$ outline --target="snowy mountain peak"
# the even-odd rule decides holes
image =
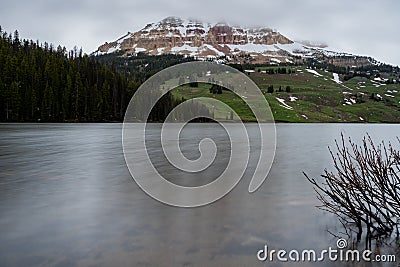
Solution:
[[[214,24],[202,22],[196,19],[184,19],[177,17],[168,17],[158,22],[147,24],[143,29],[133,33],[129,32],[125,35],[115,41],[101,45],[94,54],[98,55],[117,52],[122,52],[124,56],[134,55],[140,52],[152,55],[171,54],[180,54],[195,57],[200,59],[215,58],[222,58],[226,61],[241,63],[266,63],[277,64],[283,62],[298,62],[310,57],[322,59],[336,58],[334,62],[339,64],[342,62],[336,57],[341,56],[355,57],[348,54],[330,51],[317,47],[307,46],[298,42],[294,42],[277,31],[277,30],[266,27],[260,27],[246,28],[239,26],[232,26],[225,22],[221,22]],[[356,63],[354,59],[347,62],[348,64],[355,65],[362,65],[371,64],[367,58],[359,57]]]
[[[178,17],[177,17],[172,16],[168,17],[162,20],[161,22],[167,24],[175,24],[173,23],[178,24],[183,22],[183,20],[182,19]]]

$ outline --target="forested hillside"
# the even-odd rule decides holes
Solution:
[[[55,48],[47,43],[42,44],[29,40],[21,40],[17,31],[12,36],[0,30],[0,121],[47,121],[51,122],[60,121],[118,121],[122,120],[126,107],[132,94],[139,84],[129,80],[123,75],[118,73],[112,68],[98,62],[77,49],[67,52],[65,48],[59,47]]]
[[[185,57],[182,55],[177,55],[169,54],[153,56],[143,53],[139,53],[135,55],[129,56],[123,56],[123,53],[119,52],[115,52],[117,53],[93,56],[96,60],[109,66],[110,66],[126,76],[131,80],[137,81],[143,83],[147,79],[158,72],[168,67],[178,64],[192,61],[196,60],[192,57]]]

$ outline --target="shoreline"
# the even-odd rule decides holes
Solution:
[[[8,122],[0,122],[0,126],[2,124],[123,124],[123,121],[76,121],[44,122],[26,121],[22,122],[14,121]],[[274,121],[275,124],[400,124],[400,122],[357,122],[353,121],[345,122],[339,122],[335,121],[329,122],[298,122],[278,121]],[[165,122],[161,121],[151,121],[145,123],[154,124],[161,124]],[[258,123],[255,121],[242,121],[243,123],[248,124]],[[206,123],[219,123],[217,122],[190,122],[195,123],[201,124]],[[222,121],[220,122],[235,123],[239,122]],[[141,123],[139,122],[132,122],[135,123]],[[263,123],[268,123],[267,121]]]

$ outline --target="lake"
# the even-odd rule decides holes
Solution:
[[[341,131],[358,143],[367,132],[376,140],[394,140],[400,131],[400,125],[362,124],[277,124],[277,147],[275,159],[267,179],[257,192],[251,194],[247,193],[250,177],[247,173],[235,188],[223,198],[209,205],[196,208],[177,208],[160,203],[144,193],[131,177],[124,159],[121,141],[121,124],[0,124],[0,266],[9,266],[266,266],[343,266],[345,263],[298,263],[262,262],[257,260],[257,252],[267,244],[270,249],[325,249],[329,246],[335,247],[337,239],[327,231],[336,233],[341,230],[340,225],[335,217],[316,208],[319,203],[311,185],[303,175],[303,170],[313,177],[318,177],[325,168],[331,168],[331,161],[327,146],[334,146],[334,140],[339,139]],[[229,152],[224,135],[216,124],[191,124],[186,131],[188,157],[196,157],[198,150],[192,149],[201,135],[210,135],[221,147],[215,162],[222,166]],[[153,163],[176,184],[202,184],[213,179],[213,175],[218,175],[218,168],[204,173],[200,178],[187,178],[166,164],[157,142],[149,142]],[[159,132],[159,124],[149,125],[149,134]],[[249,132],[253,131],[254,125],[248,124]],[[251,160],[249,168],[255,167]]]

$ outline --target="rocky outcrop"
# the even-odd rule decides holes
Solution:
[[[340,59],[342,56],[349,57],[353,55],[329,51],[322,48],[307,46],[300,43],[294,42],[277,31],[269,28],[246,28],[238,26],[231,26],[225,23],[220,23],[213,25],[195,20],[185,20],[175,17],[169,17],[156,23],[147,24],[143,29],[133,33],[129,32],[124,36],[113,42],[107,42],[100,46],[95,53],[96,55],[119,51],[123,52],[123,56],[130,56],[142,52],[152,55],[169,54],[180,54],[200,58],[222,58],[226,61],[241,63],[268,63],[277,64],[283,62],[300,62],[306,58],[313,57],[333,64],[344,65],[364,65],[370,62],[365,59],[360,61],[356,60]]]
[[[234,45],[238,52],[242,51],[240,46],[244,46],[249,44],[260,45],[289,44],[293,43],[291,40],[277,32],[268,28],[248,29],[236,26],[234,27],[224,23],[219,23],[213,26],[209,23],[205,23],[194,20],[185,20],[173,17],[169,17],[159,22],[146,25],[142,30],[134,33],[129,33],[116,41],[104,44],[99,47],[97,53],[109,53],[117,51],[122,51],[126,54],[134,54],[140,52],[144,52],[155,55],[165,53],[173,53],[184,54],[193,56],[218,57],[222,56],[233,57],[235,49],[231,49],[228,45]],[[266,53],[268,49],[264,49]]]

